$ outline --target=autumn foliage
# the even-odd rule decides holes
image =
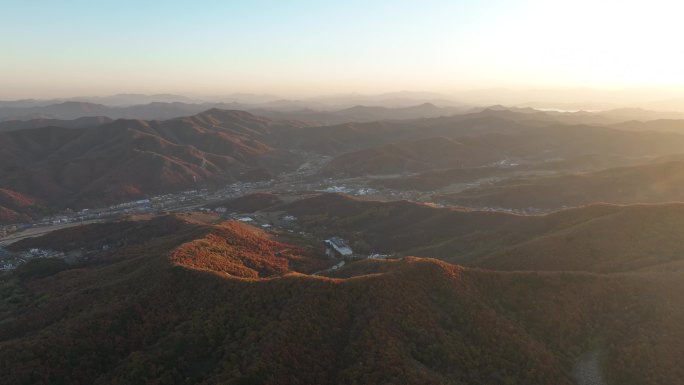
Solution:
[[[92,249],[100,238],[118,246],[112,252],[96,254],[86,263],[35,277],[4,276],[0,288],[0,383],[15,384],[547,384],[573,384],[572,367],[582,353],[598,348],[608,380],[615,384],[679,384],[683,375],[680,363],[684,328],[681,273],[600,274],[576,272],[500,272],[467,268],[432,259],[411,257],[395,260],[355,262],[334,274],[315,276],[295,272],[308,272],[317,256],[298,246],[278,242],[261,230],[236,222],[214,225],[179,217],[160,218],[64,230],[60,235],[70,247]],[[57,237],[31,240],[31,245],[49,244],[57,247]]]
[[[230,221],[214,227],[204,236],[181,245],[171,252],[170,258],[173,263],[190,268],[221,273],[234,277],[251,278],[258,278],[284,274],[290,271],[300,271],[311,272],[322,269],[331,263],[322,259],[304,256],[308,251],[298,247],[271,240],[263,230],[234,221]]]

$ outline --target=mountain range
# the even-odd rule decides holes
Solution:
[[[297,156],[287,151],[269,146],[263,139],[272,132],[291,127],[289,123],[282,124],[237,111],[210,110],[197,116],[162,121],[118,120],[85,128],[41,127],[0,133],[0,170],[2,187],[63,207],[75,205],[112,203],[144,196],[213,183],[222,183],[263,177],[296,167],[299,163]]]
[[[683,279],[684,177],[684,140],[675,121],[621,122],[598,114],[546,112],[495,106],[463,113],[429,104],[403,108],[358,107],[336,111],[263,110],[263,115],[215,108],[170,119],[111,119],[91,105],[65,105],[76,112],[65,119],[0,121],[0,222],[23,223],[71,208],[89,208],[191,189],[236,192],[178,207],[184,214],[142,213],[51,231],[35,237],[4,238],[0,256],[17,255],[24,259],[16,269],[0,274],[0,383],[17,384],[178,384],[589,384],[679,384],[684,376],[680,364],[684,335]],[[327,256],[325,239],[341,237],[357,256],[345,261]],[[264,183],[254,194],[242,195],[240,187],[256,180]],[[191,104],[159,104],[156,111],[181,111]],[[105,107],[145,114],[147,107]],[[351,191],[362,197],[313,191]],[[94,117],[78,117],[83,111],[96,113]]]
[[[443,117],[316,126],[297,120],[273,120],[241,111],[212,109],[193,116],[163,120],[147,120],[88,118],[64,121],[46,120],[0,122],[0,188],[49,208],[88,207],[147,197],[152,195],[200,187],[216,187],[235,181],[268,180],[284,172],[292,172],[310,160],[311,153],[333,158],[321,171],[317,177],[353,177],[384,174],[429,173],[445,176],[444,170],[471,169],[471,176],[510,176],[521,170],[543,170],[582,169],[583,165],[596,168],[600,164],[615,166],[680,154],[684,145],[684,135],[648,130],[632,131],[610,127],[558,123],[553,116],[537,117],[540,113],[518,112],[489,109],[469,114]],[[7,203],[1,204],[4,218],[18,219],[45,210]]]
[[[327,172],[355,176],[367,174],[389,174],[411,172],[423,172],[427,170],[480,166],[487,166],[500,161],[517,164],[536,163],[589,156],[618,157],[626,162],[631,158],[658,156],[680,153],[684,136],[672,133],[649,131],[634,132],[602,126],[572,125],[554,123],[542,125],[532,122],[505,119],[497,112],[485,112],[449,117],[396,122],[380,122],[331,126],[327,131],[330,135],[317,141],[315,134],[306,136],[314,143],[307,144],[309,148],[317,148],[341,154],[328,165]]]
[[[291,107],[284,105],[279,106],[273,103],[253,105],[235,102],[223,103],[153,102],[149,103],[124,106],[112,106],[88,102],[67,101],[55,104],[31,106],[0,106],[0,122],[7,121],[42,119],[70,120],[85,117],[103,116],[112,119],[124,118],[135,119],[168,119],[195,114],[213,108],[246,110],[255,114],[278,120],[298,120],[311,122],[317,124],[337,124],[349,122],[364,122],[378,120],[410,119],[451,115],[464,112],[463,108],[454,108],[438,107],[432,104],[424,104],[399,108],[394,108],[366,106],[358,106],[337,110],[323,110],[303,109],[297,106]]]

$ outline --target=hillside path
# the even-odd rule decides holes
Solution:
[[[580,357],[575,366],[573,372],[577,385],[606,385],[600,366],[600,350],[597,349],[586,353]]]

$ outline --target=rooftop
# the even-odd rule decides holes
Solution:
[[[335,236],[324,241],[332,247],[339,253],[344,256],[347,256],[353,254],[353,252],[351,248],[342,238]]]

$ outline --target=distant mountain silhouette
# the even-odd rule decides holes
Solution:
[[[274,103],[257,104],[253,105],[235,102],[227,103],[192,103],[176,101],[156,101],[144,104],[122,105],[108,105],[89,102],[68,101],[46,105],[38,104],[18,105],[14,104],[4,105],[0,102],[0,121],[10,120],[50,119],[69,120],[87,116],[105,116],[113,119],[120,118],[145,119],[167,119],[196,114],[211,108],[247,110],[255,114],[278,120],[301,120],[319,124],[337,124],[349,122],[365,122],[379,120],[411,119],[451,115],[464,110],[452,108],[441,108],[431,104],[426,104],[402,108],[371,107],[361,106],[338,110],[324,110],[302,109],[303,105],[296,106]]]
[[[175,102],[171,103],[156,102],[147,104],[124,107],[113,107],[100,104],[85,102],[68,101],[57,104],[53,104],[45,106],[21,107],[0,107],[0,121],[5,120],[55,119],[69,120],[87,116],[105,116],[112,119],[121,118],[155,119],[173,118],[198,113],[211,107],[201,104],[191,104]]]
[[[38,128],[51,126],[69,128],[82,128],[93,127],[105,123],[111,122],[113,119],[101,116],[94,116],[92,117],[83,117],[70,120],[52,119],[13,120],[0,122],[0,132],[5,131],[9,131],[25,129]]]
[[[667,132],[684,133],[684,120],[676,119],[657,119],[659,120],[643,121],[634,120],[616,124],[612,126],[614,128],[633,131],[646,131]]]

